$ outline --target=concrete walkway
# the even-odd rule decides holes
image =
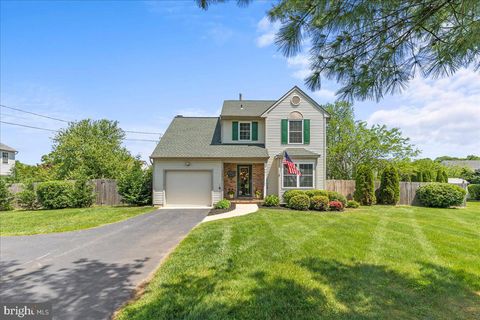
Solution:
[[[259,208],[258,208],[257,204],[236,204],[236,208],[232,211],[221,214],[214,215],[205,217],[201,223],[211,221],[228,218],[236,217],[245,215],[258,211]]]

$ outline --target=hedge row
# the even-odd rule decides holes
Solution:
[[[334,191],[320,190],[299,190],[295,189],[286,191],[283,195],[283,199],[287,207],[297,210],[309,210],[325,211],[329,210],[336,211],[341,211],[347,205],[347,201],[346,197],[339,193]]]
[[[3,192],[10,196],[0,198],[5,199],[6,204],[1,206],[3,210],[8,210],[12,208],[11,203],[15,200],[21,208],[29,210],[35,210],[40,208],[49,209],[77,208],[90,207],[94,202],[96,196],[93,190],[93,186],[85,180],[78,180],[74,182],[68,181],[50,181],[38,183],[35,187],[32,183],[25,185],[25,188],[14,197],[9,192],[4,183],[0,182],[0,193]]]

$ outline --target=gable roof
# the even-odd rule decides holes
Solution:
[[[326,117],[330,117],[330,114],[320,105],[302,90],[297,86],[295,86],[291,89],[280,98],[266,110],[261,114],[262,118],[264,116],[272,110],[282,101],[295,90],[299,92],[302,95],[315,107],[322,111],[326,116]]]
[[[17,152],[17,150],[2,143],[0,143],[0,150],[13,152]]]
[[[221,113],[221,117],[227,117],[232,116],[239,117],[237,116],[252,117],[259,117],[271,106],[277,101],[275,100],[224,100]]]
[[[218,117],[181,117],[177,116],[173,120],[157,145],[150,158],[268,158],[268,154],[263,144],[221,144],[221,138],[220,121]]]

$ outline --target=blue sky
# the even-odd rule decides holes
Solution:
[[[305,53],[289,59],[284,58],[276,49],[272,42],[277,26],[268,22],[264,15],[272,4],[265,2],[255,2],[243,9],[231,4],[214,5],[207,11],[198,10],[193,1],[166,2],[118,1],[1,1],[1,104],[68,120],[108,118],[118,120],[124,130],[159,132],[164,131],[175,114],[206,116],[217,115],[224,99],[236,99],[241,91],[245,99],[276,99],[293,86],[298,85],[306,90],[302,79],[308,70]],[[480,152],[480,108],[480,76],[469,69],[463,69],[452,78],[436,80],[415,79],[405,93],[387,98],[379,103],[368,101],[355,104],[357,118],[372,123],[384,123],[391,127],[400,127],[424,152],[422,156],[434,157],[445,154],[462,156]],[[1,124],[1,141],[19,150],[18,160],[32,164],[39,162],[42,155],[51,151],[51,133]],[[37,117],[2,108],[2,120],[53,129],[61,128],[65,123]],[[126,141],[125,146],[134,154],[139,154],[146,160],[156,144],[150,142]],[[320,92],[309,93],[320,103],[333,102],[336,84],[327,81]],[[158,137],[133,134],[128,134],[128,138],[153,139]]]

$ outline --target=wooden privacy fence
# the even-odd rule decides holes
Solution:
[[[96,199],[96,205],[118,205],[122,203],[122,199],[118,191],[117,185],[117,181],[113,179],[95,179],[90,181],[94,184],[94,190],[97,196]]]
[[[400,182],[400,198],[399,205],[419,205],[418,200],[416,197],[416,192],[419,187],[423,185],[428,184],[428,182]],[[335,191],[341,193],[349,199],[353,199],[353,194],[355,190],[355,180],[326,180],[326,189],[331,191]],[[376,180],[375,185],[375,191],[380,187],[380,182]],[[465,189],[467,189],[467,184],[455,184]]]
[[[121,196],[118,192],[117,181],[113,179],[95,179],[90,181],[94,187],[94,191],[96,195],[95,205],[118,205],[122,204],[122,200]],[[18,183],[17,184],[13,184],[8,188],[13,194],[17,193],[23,190],[23,184]]]

